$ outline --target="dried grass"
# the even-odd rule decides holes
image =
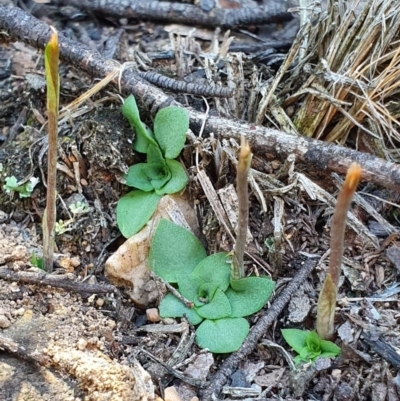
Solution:
[[[290,67],[285,63],[263,96],[258,113],[258,120],[262,119],[268,106],[273,116],[289,113],[289,105],[294,110],[291,119],[298,134],[333,142],[345,143],[350,134],[358,150],[366,150],[382,157],[400,162],[400,132],[400,104],[398,98],[400,87],[400,2],[396,0],[371,0],[367,1],[353,0],[328,0],[327,11],[323,12],[316,2],[301,11],[301,15],[303,24],[288,59],[296,58],[295,66]],[[270,102],[275,97],[279,102]]]

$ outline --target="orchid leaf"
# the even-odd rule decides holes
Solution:
[[[160,316],[164,318],[171,317],[182,317],[185,315],[189,321],[193,325],[197,325],[204,319],[198,315],[195,309],[189,308],[185,305],[177,298],[173,295],[169,293],[162,300],[159,307]]]
[[[196,312],[201,316],[205,318],[214,320],[224,318],[230,316],[231,312],[231,307],[229,301],[223,291],[216,287],[215,286],[215,291],[210,302],[204,305],[199,307],[195,307]],[[209,285],[212,283],[208,283],[205,285]]]
[[[260,310],[266,303],[271,296],[275,286],[275,283],[267,277],[261,276],[263,277],[249,277],[237,280],[230,280],[231,287],[225,292],[231,304],[232,310],[232,317],[239,317],[248,316]]]
[[[184,228],[166,220],[162,219],[159,223],[153,237],[149,258],[149,266],[156,274],[168,282],[173,283],[177,282],[180,274],[185,274],[190,275],[200,261],[206,257],[206,253],[202,244],[192,233]]]
[[[148,146],[151,144],[158,146],[154,138],[154,135],[150,129],[141,121],[139,112],[135,98],[131,94],[124,102],[122,108],[122,112],[125,117],[129,122],[132,128],[134,128],[136,133],[136,137],[132,147],[138,152],[143,153],[147,153]]]
[[[208,348],[210,352],[217,353],[225,353],[237,351],[246,337],[249,331],[249,324],[245,318],[232,318],[226,318],[215,320],[204,320],[196,330],[196,341],[200,348]]]
[[[171,173],[171,177],[169,181],[162,187],[156,191],[159,195],[167,194],[171,194],[179,192],[184,189],[188,182],[188,178],[186,173],[184,169],[180,163],[175,160],[171,160],[167,159],[166,164],[168,168]]]
[[[189,127],[189,118],[188,113],[184,108],[171,106],[162,109],[158,112],[155,118],[154,125],[155,138],[156,138],[166,159],[174,159],[178,157],[184,145],[186,138],[186,133]]]
[[[139,190],[134,190],[125,195],[118,201],[116,213],[117,215],[117,224],[122,234],[126,239],[137,233],[149,220],[156,210],[160,198],[161,197],[154,192],[146,192]]]

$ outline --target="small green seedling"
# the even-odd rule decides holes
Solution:
[[[60,220],[55,222],[55,234],[57,235],[61,235],[68,231],[70,231],[69,227],[71,223],[71,220],[66,221],[62,220]]]
[[[75,215],[85,214],[85,213],[89,212],[89,207],[86,203],[79,201],[76,202],[70,205],[69,206],[70,211]]]
[[[44,270],[44,262],[42,257],[39,257],[33,252],[30,259],[30,263],[34,266],[40,268],[38,269]]]
[[[264,244],[268,250],[268,252],[272,253],[275,252],[275,244],[273,236],[265,239]]]
[[[342,350],[337,345],[330,341],[322,340],[315,331],[311,331],[311,332],[298,329],[283,329],[281,331],[285,340],[294,350],[298,354],[294,359],[294,363],[297,364],[301,362],[313,362],[318,358],[332,358],[338,356]]]
[[[181,164],[174,159],[178,157],[184,146],[187,131],[189,127],[189,120],[187,111],[182,108],[174,107],[166,107],[157,113],[154,123],[154,133],[141,121],[135,98],[131,95],[126,99],[122,108],[123,113],[136,133],[136,138],[132,146],[136,151],[147,155],[146,162],[136,164],[130,167],[125,179],[128,186],[136,188],[121,198],[117,206],[117,223],[122,234],[127,238],[138,232],[147,222],[155,211],[162,195],[176,193],[184,189],[188,181],[186,173]]]
[[[10,177],[6,177],[5,180],[4,188],[7,193],[16,192],[18,192],[21,198],[30,197],[35,187],[38,183],[39,179],[35,177],[31,177],[28,182],[25,183],[20,185],[17,180],[16,177],[12,176]]]
[[[192,309],[187,306],[171,293],[167,294],[160,303],[160,317],[181,317],[186,316],[191,324],[199,326],[196,331],[196,342],[202,348],[208,348],[211,352],[218,353],[234,352],[239,348],[249,332],[249,324],[244,317],[254,314],[264,306],[273,292],[275,283],[267,277],[248,277],[241,279],[232,279],[231,274],[231,261],[228,254],[223,252],[206,257],[206,251],[198,239],[189,231],[166,220],[161,220],[153,237],[149,258],[149,265],[155,273],[166,281],[177,286],[180,294],[194,305]]]

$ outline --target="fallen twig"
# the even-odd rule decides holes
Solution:
[[[194,307],[194,303],[188,300],[179,293],[179,291],[166,281],[160,277],[156,275],[153,271],[150,271],[150,277],[154,280],[159,282],[163,284],[168,290],[170,292],[177,298],[186,306],[191,309]]]
[[[280,131],[250,124],[237,120],[231,120],[217,116],[208,116],[204,131],[208,133],[213,132],[216,136],[226,138],[233,138],[238,141],[242,135],[246,136],[254,153],[284,160],[291,154],[295,154],[297,162],[301,162],[318,171],[328,170],[344,174],[352,162],[356,162],[361,165],[363,172],[362,180],[386,187],[400,188],[400,166],[395,163],[386,161],[377,157],[333,144],[298,136],[290,135]],[[45,23],[40,21],[18,8],[11,8],[0,5],[0,40],[17,41],[22,41],[42,50],[50,35],[50,27]],[[95,77],[103,78],[116,69],[115,61],[103,58],[98,53],[89,50],[60,34],[60,58],[65,62],[69,63]],[[171,105],[183,106],[172,98],[153,86],[147,83],[130,70],[124,70],[121,79],[121,86],[124,93],[133,93],[137,99],[141,99],[145,107],[154,115],[159,109]],[[204,121],[204,114],[188,108],[191,127],[194,132],[199,131]]]
[[[17,272],[12,271],[6,268],[0,268],[0,279],[38,285],[47,285],[52,287],[61,288],[70,291],[79,293],[83,296],[87,296],[90,294],[98,294],[113,293],[117,291],[115,286],[108,284],[103,285],[97,284],[90,284],[71,280],[68,275],[51,275],[44,272],[35,273],[23,271]]]
[[[27,362],[33,363],[37,363],[42,366],[49,366],[50,358],[40,353],[36,352],[32,353],[28,352],[25,348],[12,340],[4,336],[0,336],[0,350],[7,352],[14,355],[14,356]]]
[[[370,333],[364,331],[362,335],[362,340],[368,344],[371,348],[374,351],[389,363],[398,369],[400,369],[400,357],[394,348],[383,340],[377,336]]]
[[[92,12],[100,13],[108,17],[112,16],[117,17],[154,20],[181,23],[191,25],[213,27],[221,27],[231,29],[239,26],[250,25],[263,24],[271,22],[281,22],[290,20],[293,18],[292,14],[287,12],[285,5],[278,1],[270,1],[268,6],[262,7],[234,9],[235,10],[222,9],[214,7],[209,13],[198,7],[190,4],[184,3],[162,1],[134,0],[123,1],[117,0],[59,0],[57,3],[65,5],[72,6]]]
[[[259,341],[266,332],[269,327],[278,317],[290,299],[293,294],[303,282],[307,278],[318,262],[313,259],[307,259],[299,271],[281,293],[274,301],[264,316],[259,319],[238,351],[230,355],[222,364],[218,371],[212,376],[210,385],[202,392],[201,396],[204,401],[213,399],[213,395],[218,396],[223,386],[238,367],[239,363],[244,360],[254,349]]]

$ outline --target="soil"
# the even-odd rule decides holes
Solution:
[[[399,358],[396,353],[400,348],[397,280],[400,267],[398,234],[379,231],[376,221],[357,204],[352,211],[366,229],[361,231],[353,224],[346,231],[343,277],[338,296],[336,341],[342,348],[341,357],[302,366],[292,371],[286,359],[295,356],[280,334],[282,328],[314,329],[318,296],[328,263],[330,220],[334,205],[317,194],[319,187],[335,196],[338,181],[290,161],[285,164],[266,155],[255,155],[252,164],[256,184],[251,185],[249,228],[253,238],[248,247],[246,272],[271,276],[276,282],[276,297],[302,267],[304,258],[322,258],[257,346],[229,379],[222,399],[271,400],[400,400]],[[202,391],[177,377],[176,371],[209,385],[212,373],[218,372],[227,355],[213,355],[199,349],[193,342],[194,328],[185,323],[164,319],[160,324],[149,321],[145,310],[132,302],[122,286],[108,294],[79,293],[39,283],[32,284],[4,277],[0,282],[0,336],[22,347],[19,353],[6,348],[0,355],[0,400],[154,400],[179,400],[168,387],[175,389],[182,401],[197,400]],[[121,112],[121,99],[116,87],[107,86],[59,123],[59,156],[57,220],[63,220],[56,240],[56,275],[79,283],[110,284],[104,274],[104,263],[124,241],[117,228],[115,210],[119,198],[128,191],[122,180],[129,166],[142,159],[132,151],[133,132]],[[46,99],[42,52],[21,43],[0,46],[0,272],[42,274],[32,263],[32,255],[41,255],[42,237],[41,223],[46,201]],[[72,8],[29,2],[20,2],[37,17],[49,23],[73,39],[121,63],[134,60],[141,66],[163,74],[203,84],[211,72],[225,83],[227,65],[221,61],[206,69],[199,53],[210,52],[214,32],[203,28],[191,38],[187,36],[192,27],[101,17]],[[204,243],[209,253],[232,250],[232,242],[215,215],[196,175],[196,152],[216,191],[235,183],[235,161],[239,144],[211,137],[198,139],[199,132],[190,133],[181,158],[191,180],[186,193],[195,208]],[[61,64],[61,109],[91,88],[96,82],[73,66]],[[251,59],[251,55],[232,56],[228,66],[242,70],[248,97],[254,64],[265,81],[275,74],[284,57]],[[281,38],[293,40],[299,24],[295,21],[252,30],[263,40]],[[237,99],[235,105],[224,99],[209,99],[211,111],[231,118],[246,116],[248,104]],[[5,191],[4,179],[12,175],[21,183],[37,176],[39,182],[29,198]],[[398,208],[366,198],[382,218],[398,230]],[[202,98],[165,91],[185,104],[205,113],[206,108]],[[362,184],[362,189],[383,198],[396,199],[396,193]],[[234,31],[237,44],[250,45],[257,43],[248,32]],[[81,201],[88,207],[86,213],[70,216],[68,205]],[[253,6],[258,2],[220,2],[224,6]],[[141,107],[141,118],[151,126],[153,115]],[[253,325],[267,312],[268,306],[248,320]],[[172,34],[179,28],[182,37],[178,47]],[[284,205],[284,213],[279,215],[279,201]],[[184,353],[175,360],[177,349]],[[174,369],[168,371],[162,361]]]

